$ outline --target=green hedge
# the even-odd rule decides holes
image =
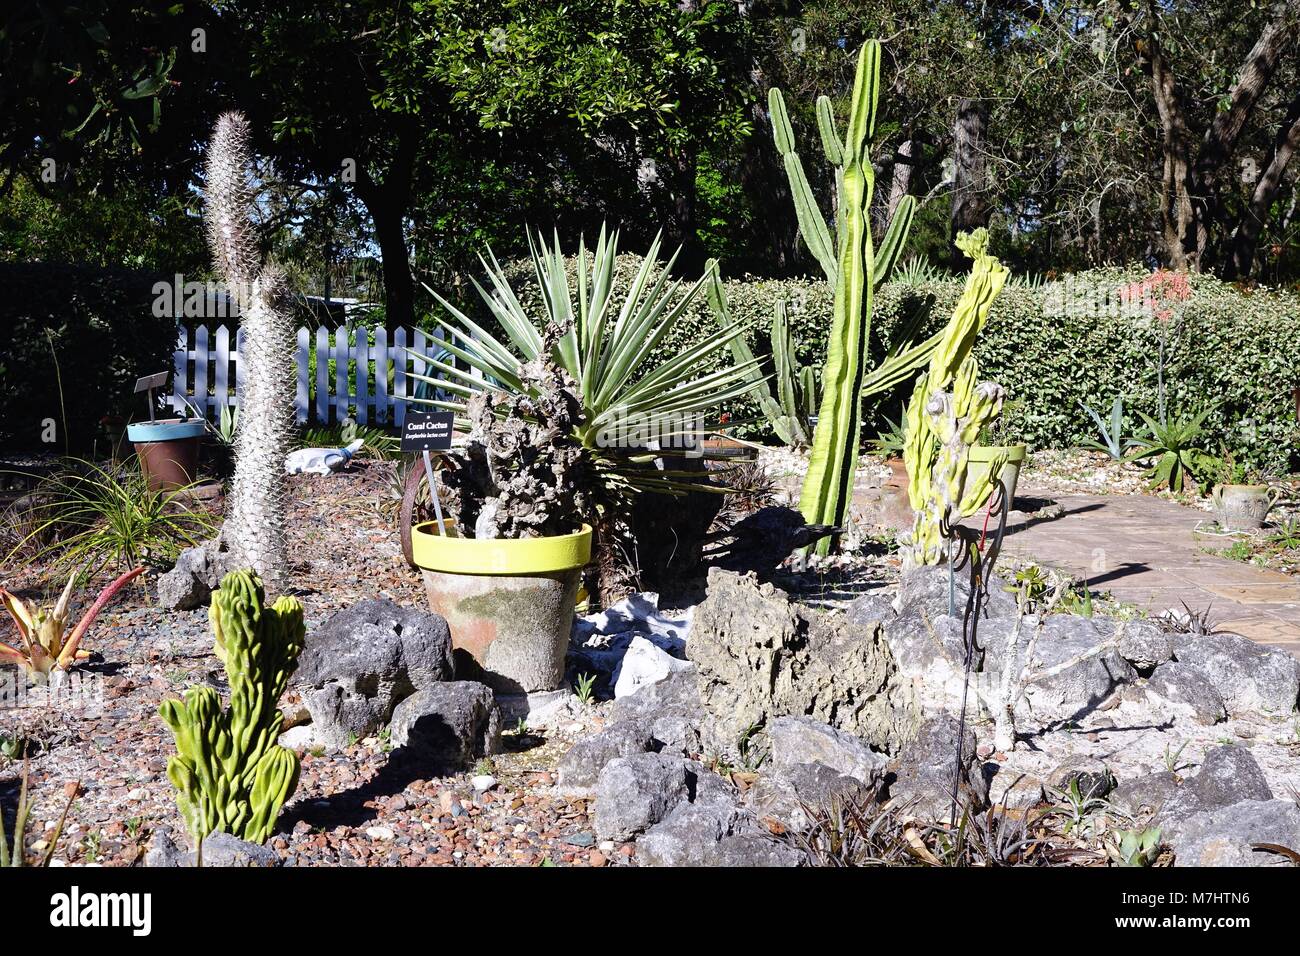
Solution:
[[[1182,317],[1167,324],[1151,316],[1128,314],[1116,290],[1149,277],[1144,269],[1091,270],[1045,286],[1011,281],[997,300],[976,348],[982,378],[1002,383],[1010,396],[1000,433],[1038,448],[1065,448],[1095,437],[1093,424],[1078,403],[1085,402],[1107,415],[1114,396],[1125,395],[1129,429],[1141,424],[1133,410],[1155,414],[1157,406],[1157,358],[1161,333],[1169,337],[1166,353],[1166,382],[1172,411],[1215,406],[1206,422],[1208,451],[1228,450],[1237,462],[1274,474],[1300,468],[1300,435],[1293,392],[1300,384],[1300,295],[1257,291],[1249,294],[1209,276],[1191,276],[1188,297],[1178,303]],[[766,354],[772,305],[778,297],[786,297],[801,360],[820,367],[831,320],[833,293],[824,281],[742,279],[725,283],[733,317],[754,322],[749,338],[757,354]],[[871,351],[878,358],[913,300],[933,296],[929,330],[941,327],[960,295],[963,279],[955,277],[910,284],[891,282],[877,292]],[[674,354],[716,326],[703,295],[659,350],[661,359]],[[770,438],[755,402],[742,401],[730,410],[735,419],[758,419],[736,431],[753,438]],[[882,413],[896,418],[911,385],[868,409],[867,436],[883,423]],[[514,286],[526,305],[537,305],[536,295],[528,295],[532,268],[514,264]],[[620,256],[620,281],[625,283],[640,262],[635,255]]]
[[[46,450],[63,452],[65,445],[74,453],[88,453],[102,433],[100,422],[105,415],[140,416],[145,412],[143,399],[131,392],[137,376],[171,368],[175,341],[174,320],[152,316],[153,283],[162,277],[143,272],[87,266],[37,263],[0,264],[0,287],[4,292],[0,308],[0,333],[5,344],[0,351],[0,444],[9,450]],[[52,418],[57,424],[57,441],[51,446],[42,443],[43,420]],[[63,433],[65,416],[68,434]]]

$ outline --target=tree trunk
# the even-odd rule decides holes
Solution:
[[[1211,236],[1218,230],[1223,214],[1219,193],[1219,174],[1237,147],[1243,127],[1296,35],[1299,0],[1275,0],[1271,18],[1247,56],[1229,97],[1229,107],[1215,116],[1193,157],[1193,140],[1172,72],[1159,39],[1161,17],[1156,0],[1148,0],[1147,8],[1150,21],[1148,66],[1155,101],[1162,128],[1164,156],[1161,203],[1163,245],[1166,259],[1173,268],[1199,271],[1204,267]]]
[[[375,238],[380,251],[385,289],[386,324],[390,327],[409,326],[415,323],[414,286],[405,234],[405,219],[409,206],[413,169],[417,151],[417,131],[404,131],[399,137],[394,155],[381,183],[375,180],[366,165],[360,165],[357,171],[356,193],[369,211],[375,227]]]
[[[1300,147],[1300,95],[1291,103],[1274,144],[1271,160],[1256,184],[1249,204],[1243,214],[1234,239],[1231,256],[1226,269],[1228,278],[1247,278],[1253,271],[1259,240],[1279,191],[1286,170],[1293,156]]]
[[[909,193],[912,176],[916,165],[914,155],[917,143],[909,138],[901,142],[895,154],[887,207],[886,224],[892,220],[900,202]]]
[[[680,245],[682,250],[677,263],[678,268],[691,272],[702,268],[706,258],[696,232],[696,209],[697,201],[696,178],[696,157],[692,151],[681,151],[671,157],[672,175],[669,192],[670,206],[665,233],[671,247],[667,250],[670,255],[672,246]]]
[[[954,174],[950,220],[950,240],[954,240],[959,233],[988,225],[989,212],[986,197],[987,184],[986,155],[987,113],[984,104],[977,100],[964,98],[959,101],[953,133]],[[953,264],[960,270],[966,260],[963,255],[954,245],[951,250]]]

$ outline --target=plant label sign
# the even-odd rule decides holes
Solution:
[[[408,411],[404,421],[400,446],[402,452],[445,451],[451,448],[453,431],[454,413],[450,411],[428,412]]]

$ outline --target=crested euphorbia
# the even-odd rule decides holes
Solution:
[[[89,652],[80,649],[80,642],[94,619],[121,588],[144,571],[142,566],[122,574],[102,591],[69,635],[67,629],[70,602],[76,578],[75,572],[52,609],[35,608],[1,587],[0,601],[13,619],[20,639],[16,647],[0,641],[0,663],[13,663],[38,680],[47,680],[54,669],[66,671],[77,661],[89,658]]]

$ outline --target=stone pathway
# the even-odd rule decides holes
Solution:
[[[1030,486],[1021,487],[1018,496],[1055,500],[1064,510],[1060,517],[1008,523],[1003,555],[1058,567],[1087,578],[1092,589],[1110,592],[1114,598],[1157,612],[1169,608],[1181,610],[1183,602],[1194,611],[1212,608],[1211,617],[1219,627],[1300,656],[1300,579],[1256,566],[1204,553],[1201,548],[1221,549],[1230,541],[1193,533],[1197,524],[1207,520],[1208,514],[1153,497],[1064,495],[1042,492]]]

